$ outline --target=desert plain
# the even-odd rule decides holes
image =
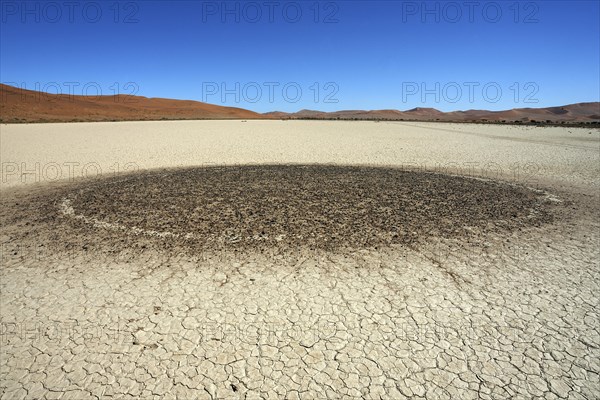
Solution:
[[[588,128],[404,122],[234,120],[226,121],[166,121],[0,125],[1,188],[0,353],[0,394],[2,399],[243,399],[276,398],[463,399],[597,399],[600,395],[599,255],[600,251],[600,130]]]

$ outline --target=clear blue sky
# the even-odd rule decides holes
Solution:
[[[270,1],[245,2],[197,1],[83,1],[46,3],[1,0],[0,78],[1,82],[54,92],[95,93],[98,88],[105,94],[135,92],[142,96],[203,100],[211,103],[241,107],[258,111],[314,109],[326,110],[434,107],[444,111],[478,108],[495,110],[519,107],[539,107],[600,100],[600,1],[479,1],[475,7],[468,2],[352,1]]]

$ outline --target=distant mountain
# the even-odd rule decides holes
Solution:
[[[434,108],[424,108],[418,107],[406,111],[406,113],[410,113],[416,115],[440,115],[444,114],[444,113]]]
[[[387,120],[426,121],[465,122],[521,122],[526,123],[535,121],[556,123],[565,122],[577,123],[586,122],[600,122],[600,102],[593,102],[589,103],[580,103],[557,107],[539,108],[522,108],[500,111],[476,110],[445,112],[440,111],[434,108],[414,108],[406,111],[392,110],[349,110],[330,112],[303,110],[296,113],[269,113],[272,117],[279,118],[302,119],[330,119]]]
[[[267,112],[262,115],[268,118],[270,118],[281,119],[286,118],[290,115],[288,113],[279,111],[273,111],[271,112]]]
[[[304,109],[299,111],[294,114],[296,117],[300,117],[304,118],[309,117],[309,118],[326,116],[328,113],[320,111],[310,110],[309,110]]]
[[[221,106],[195,101],[123,95],[109,96],[73,96],[42,93],[0,84],[0,121],[5,123],[22,122],[116,121],[129,120],[191,119],[329,119],[352,120],[394,120],[417,121],[474,122],[521,122],[582,123],[589,122],[600,123],[600,102],[580,103],[556,107],[538,108],[522,108],[500,111],[474,110],[445,112],[432,108],[419,107],[404,111],[390,109],[378,110],[344,110],[332,112],[305,109],[294,113],[275,111],[262,114],[239,108]]]
[[[16,87],[0,84],[0,121],[5,123],[16,122],[58,122],[81,121],[141,120],[180,119],[247,119],[266,118],[261,114],[240,108],[226,107],[193,101],[123,95],[109,96],[86,96],[49,94],[35,91],[21,89]]]

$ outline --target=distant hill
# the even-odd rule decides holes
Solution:
[[[135,120],[186,119],[241,119],[266,118],[261,114],[239,108],[227,107],[209,104],[196,101],[180,100],[123,95],[109,96],[74,96],[43,93],[0,84],[0,121],[5,123],[18,122],[49,122]]]
[[[521,108],[502,111],[475,110],[446,112],[442,112],[433,108],[416,108],[405,111],[393,110],[349,110],[330,112],[324,112],[308,110],[303,110],[296,113],[287,113],[279,112],[269,113],[270,116],[277,118],[306,119],[333,119],[384,120],[429,121],[464,122],[521,122],[525,123],[534,122],[549,122],[553,123],[568,122],[572,123],[593,122],[600,122],[600,102],[591,102],[589,103],[580,103],[556,107],[540,108]]]
[[[134,120],[187,119],[330,119],[353,120],[394,120],[417,121],[474,122],[509,122],[528,123],[532,122],[573,123],[600,122],[600,102],[580,103],[562,106],[542,108],[519,108],[502,111],[475,110],[443,112],[433,108],[423,108],[419,107],[404,111],[390,109],[380,110],[346,110],[331,112],[326,112],[315,110],[303,110],[293,113],[277,111],[262,114],[240,108],[226,107],[195,101],[123,95],[109,96],[74,96],[43,93],[0,84],[0,122],[8,123],[25,122],[113,121]]]

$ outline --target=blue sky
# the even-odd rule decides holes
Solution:
[[[600,100],[600,1],[483,1],[474,2],[350,1],[119,1],[27,2],[1,0],[0,78],[2,82],[55,93],[96,94],[131,93],[151,97],[191,99],[265,112],[275,110],[409,109],[415,107],[432,107],[445,111],[464,109],[507,109],[517,107],[539,107]]]

